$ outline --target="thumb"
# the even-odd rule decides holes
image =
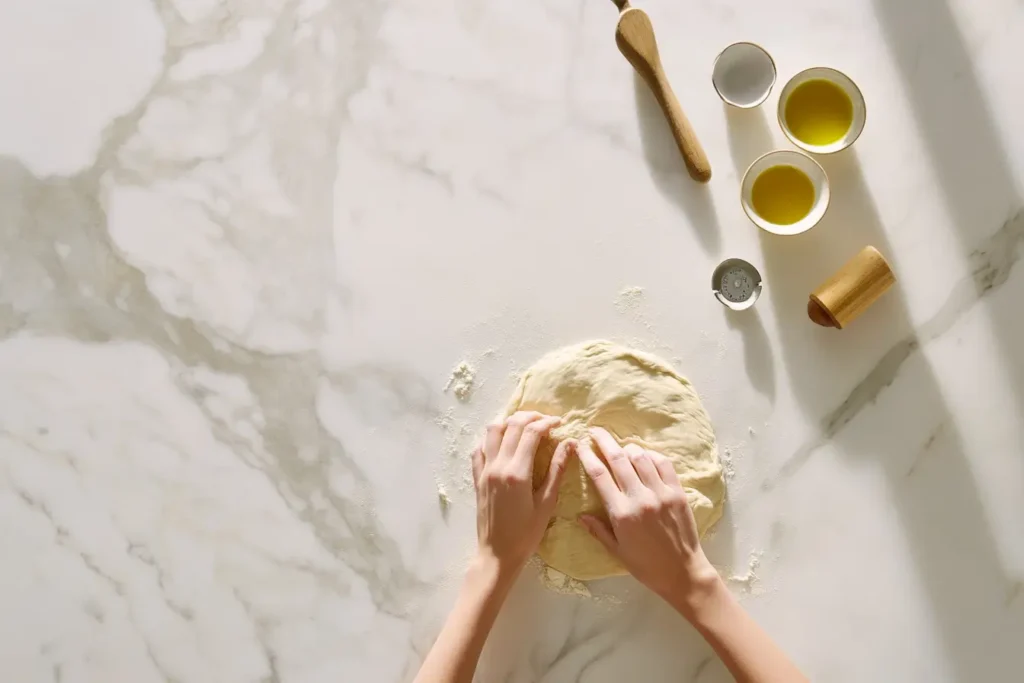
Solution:
[[[546,478],[537,492],[535,499],[539,508],[553,511],[557,500],[558,492],[566,467],[569,455],[576,453],[576,442],[572,440],[567,440],[559,443],[552,457]]]
[[[607,522],[597,517],[590,515],[581,515],[579,518],[580,523],[613,555],[618,556],[618,543],[613,531]]]

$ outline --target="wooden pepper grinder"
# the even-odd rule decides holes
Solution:
[[[711,168],[707,156],[673,92],[663,69],[651,21],[647,14],[640,9],[629,6],[628,0],[613,0],[620,11],[615,37],[620,51],[649,86],[667,119],[674,138],[691,177],[698,182],[707,183],[711,177]]]
[[[807,309],[809,318],[818,325],[842,329],[867,309],[897,281],[888,263],[878,250],[869,245],[863,249],[830,278],[811,294]]]

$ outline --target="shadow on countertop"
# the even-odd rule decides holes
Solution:
[[[744,359],[746,374],[754,389],[768,400],[769,404],[774,404],[776,393],[775,367],[771,344],[755,304],[754,308],[744,311],[734,311],[723,307],[724,314],[729,327],[740,332],[743,338]]]
[[[954,285],[947,301],[932,318],[919,326],[922,345],[946,332],[984,295],[1005,283],[1021,255],[1024,238],[1024,207],[1005,148],[948,1],[891,2],[875,0],[874,6],[884,36],[899,73],[949,213],[973,275]],[[993,679],[1008,673],[994,670],[1008,653],[999,647],[1006,635],[991,617],[993,610],[1005,609],[1020,590],[1020,583],[1008,577],[986,517],[971,465],[950,419],[938,425],[921,450],[943,460],[943,476],[932,478],[929,488],[903,488],[896,498],[921,578],[931,600],[947,656],[958,680]],[[1013,316],[991,316],[987,319],[1016,398],[1018,414],[1024,411],[1024,356]],[[1001,591],[1007,595],[1005,604],[993,604],[993,594]],[[917,475],[916,461],[905,478]],[[1016,642],[1021,642],[1024,632],[1017,631]]]
[[[736,173],[737,182],[741,183],[747,169],[757,158],[776,148],[763,105],[750,109],[741,109],[723,103],[724,114],[727,122],[729,150]]]
[[[721,229],[710,191],[710,183],[701,184],[690,177],[667,122],[653,94],[642,78],[634,72],[634,89],[644,156],[647,161],[650,174],[660,192],[687,216],[688,221],[694,229],[706,253],[713,256],[720,250]]]
[[[968,259],[977,263],[974,280],[955,285],[949,301],[933,318],[912,328],[904,291],[911,283],[900,283],[848,329],[840,331],[816,327],[805,317],[807,294],[865,245],[874,245],[891,260],[894,256],[854,148],[831,156],[817,157],[832,183],[832,203],[820,225],[803,234],[787,238],[760,232],[765,265],[765,294],[777,315],[782,357],[800,408],[818,425],[818,436],[797,449],[761,487],[773,491],[799,477],[804,465],[826,444],[851,460],[873,462],[885,474],[891,500],[931,607],[949,664],[957,681],[990,677],[999,662],[1004,635],[990,615],[999,613],[1001,590],[1012,596],[1019,588],[1004,568],[972,471],[970,458],[922,346],[949,330],[984,293],[1004,283],[1018,256],[1024,225],[1010,167],[1002,153],[961,38],[945,3],[888,3],[877,0],[877,11],[910,95]],[[763,117],[730,118],[730,143],[739,174],[754,157],[772,148]],[[1019,401],[1022,395],[1024,354],[1014,350],[1013,332],[993,319],[992,327],[1003,348]],[[899,397],[912,403],[886,406],[896,414],[874,415],[875,429],[858,428],[853,422],[900,377]],[[836,405],[833,385],[836,369],[850,363],[870,368]],[[935,421],[919,444],[907,444],[903,416]],[[977,183],[977,173],[992,182]]]

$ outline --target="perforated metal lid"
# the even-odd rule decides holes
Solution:
[[[757,269],[751,264],[741,259],[732,258],[724,261],[718,265],[712,276],[712,289],[716,298],[723,304],[734,310],[744,310],[754,305],[762,290],[762,278]]]

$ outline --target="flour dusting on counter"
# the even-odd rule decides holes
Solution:
[[[593,595],[584,583],[545,564],[539,558],[535,557],[531,560],[539,569],[539,574],[542,584],[548,589],[559,594],[570,595],[592,599]]]
[[[466,361],[460,361],[452,371],[443,389],[446,393],[451,389],[457,399],[463,402],[468,402],[473,391],[476,374],[475,368]]]
[[[444,440],[444,454],[435,468],[435,484],[438,494],[439,506],[443,515],[447,514],[453,504],[460,498],[470,499],[473,494],[473,486],[470,455],[473,445],[471,441],[472,429],[468,422],[457,420],[454,408],[448,408],[434,419],[434,423],[441,429]]]
[[[757,572],[763,555],[763,551],[756,551],[751,553],[746,572],[742,574],[733,574],[725,578],[728,582],[739,585],[744,593],[756,593],[759,585],[759,579]]]
[[[634,286],[623,287],[615,297],[612,303],[617,312],[642,328],[642,336],[625,339],[626,345],[647,351],[675,357],[676,350],[659,336],[656,325],[652,321],[653,316],[644,286]]]
[[[725,478],[728,481],[733,479],[736,473],[733,461],[732,452],[729,447],[724,447],[721,452],[720,456]]]
[[[616,309],[621,313],[628,313],[633,315],[639,317],[644,295],[644,288],[640,286],[627,286],[618,292],[613,302]]]
[[[437,487],[438,502],[442,517],[447,518],[451,505],[451,500],[444,485],[439,483]]]

